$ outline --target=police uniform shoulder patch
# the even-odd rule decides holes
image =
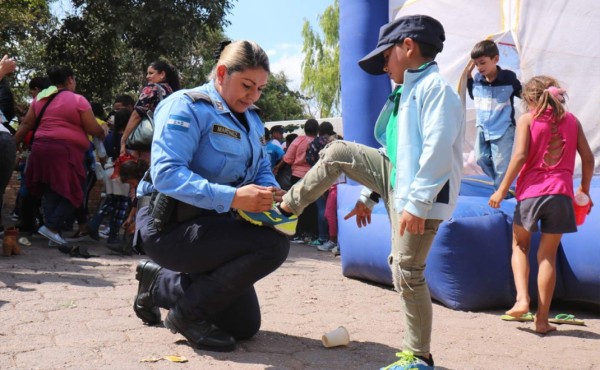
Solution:
[[[212,129],[212,133],[228,136],[238,140],[242,139],[241,138],[241,133],[237,131],[221,125],[217,124],[213,124]]]
[[[186,116],[176,115],[169,115],[169,117],[167,123],[167,129],[182,131],[183,131],[187,132],[189,129],[191,120],[190,118]]]

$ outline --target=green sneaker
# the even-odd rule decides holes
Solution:
[[[313,240],[308,243],[309,246],[313,246],[317,247],[322,246],[325,242],[325,241],[317,238]]]
[[[403,351],[401,352],[397,352],[396,355],[399,359],[399,360],[379,370],[430,370],[435,369],[433,363],[433,359],[434,358],[430,357],[430,364],[422,358],[414,355],[411,351]]]
[[[245,220],[255,225],[270,227],[281,233],[292,237],[295,234],[298,221],[298,218],[295,214],[288,217],[282,214],[277,207],[274,205],[269,211],[263,212],[248,212],[240,210],[237,210],[238,214]]]

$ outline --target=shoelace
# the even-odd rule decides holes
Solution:
[[[400,359],[395,362],[380,370],[388,370],[395,366],[402,366],[409,365],[415,363],[418,359],[412,352],[408,351],[401,351],[403,352],[398,352],[397,351],[396,356]]]

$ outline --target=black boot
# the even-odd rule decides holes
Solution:
[[[235,338],[208,321],[204,320],[190,320],[186,318],[178,311],[177,307],[173,307],[169,312],[164,322],[164,326],[169,329],[174,333],[180,332],[193,347],[205,350],[221,352],[229,352],[235,349],[236,343]]]
[[[152,289],[157,276],[162,267],[149,260],[143,260],[138,263],[136,270],[136,278],[139,282],[137,295],[135,297],[133,308],[137,316],[147,325],[155,325],[161,323],[161,316],[159,308],[153,303],[150,291]]]

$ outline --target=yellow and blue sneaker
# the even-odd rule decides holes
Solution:
[[[237,210],[238,214],[245,220],[255,225],[270,227],[281,233],[292,237],[295,234],[298,221],[298,217],[296,215],[286,216],[279,210],[275,204],[269,211],[261,212],[248,212],[241,210]]]
[[[414,355],[414,353],[410,351],[404,351],[400,352],[397,352],[396,355],[399,359],[399,360],[385,367],[379,370],[426,370],[435,369],[432,356],[428,359],[418,356]]]

